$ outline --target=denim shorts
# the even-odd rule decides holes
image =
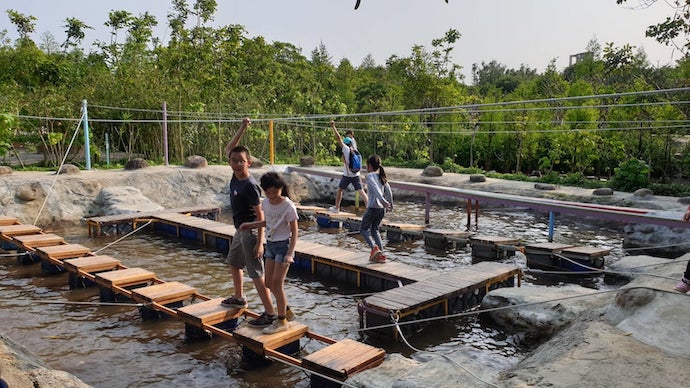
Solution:
[[[285,257],[288,249],[289,243],[289,238],[288,240],[276,241],[267,241],[264,253],[264,258],[268,260],[273,260],[279,263],[286,263]]]

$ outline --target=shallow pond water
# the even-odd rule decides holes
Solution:
[[[175,319],[142,320],[136,307],[98,305],[99,296],[97,288],[69,290],[67,274],[43,275],[39,265],[20,265],[11,257],[3,256],[0,260],[0,287],[1,293],[0,326],[3,332],[41,358],[52,368],[66,370],[95,387],[166,387],[175,386],[212,387],[309,386],[309,377],[302,371],[277,363],[261,368],[247,368],[242,364],[240,347],[219,338],[203,341],[185,341],[183,324]],[[197,288],[200,293],[213,297],[229,295],[232,284],[223,253],[153,233],[139,232],[98,252],[120,259],[128,267],[141,267],[152,271],[165,281],[179,281]],[[400,342],[386,342],[360,331],[358,326],[357,297],[367,291],[325,280],[297,270],[290,270],[286,287],[289,302],[301,321],[309,325],[312,331],[337,339],[350,338],[366,341],[387,351],[415,357],[415,352]],[[525,352],[517,339],[476,316],[436,321],[408,338],[416,349],[445,352],[460,347],[466,348],[476,362],[504,370],[519,361]],[[520,209],[504,208],[487,208],[480,211],[477,234],[513,236],[529,243],[548,241],[548,215]],[[614,260],[621,256],[621,226],[571,218],[557,218],[553,241],[610,248],[612,252],[607,259]],[[443,271],[471,264],[470,248],[442,251],[425,248],[423,239],[387,244],[390,259],[424,268]],[[336,229],[319,229],[313,221],[300,222],[300,238],[352,250],[366,252],[367,248],[359,235]],[[55,226],[50,231],[65,237],[67,242],[82,244],[95,252],[115,241],[117,237],[89,238],[86,226]],[[434,205],[431,210],[431,227],[465,230],[467,221],[463,209],[448,205]],[[423,203],[397,202],[395,211],[386,216],[391,222],[423,223]],[[565,282],[579,283],[589,287],[605,287],[598,278],[547,277],[527,273],[524,284],[545,284],[557,286]],[[247,280],[245,288],[251,310],[259,311],[260,302],[251,283]],[[302,340],[303,353],[308,353],[320,348],[320,344]],[[94,303],[71,305],[60,303],[65,301]],[[518,254],[513,260],[525,262]],[[220,220],[228,222],[227,213]]]

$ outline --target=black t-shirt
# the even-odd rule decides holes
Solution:
[[[230,198],[234,225],[237,229],[243,222],[252,222],[256,220],[256,215],[254,211],[254,207],[260,204],[260,188],[251,174],[247,179],[240,180],[233,175],[229,185],[230,193]]]

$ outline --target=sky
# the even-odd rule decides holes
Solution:
[[[584,52],[590,39],[596,39],[602,47],[610,41],[617,47],[627,44],[645,51],[651,64],[655,66],[671,65],[682,56],[672,49],[644,36],[647,26],[663,21],[674,12],[665,1],[657,1],[650,8],[634,9],[642,0],[629,0],[626,6],[618,6],[614,0],[474,0],[372,0],[362,0],[358,10],[354,10],[355,0],[219,0],[212,26],[242,24],[250,37],[262,35],[267,41],[289,42],[302,49],[302,54],[309,58],[312,50],[323,42],[335,65],[344,57],[357,67],[367,55],[371,55],[377,64],[383,64],[392,55],[408,57],[413,46],[421,45],[431,50],[431,40],[443,37],[448,30],[457,29],[462,36],[452,52],[452,61],[461,66],[466,83],[471,83],[471,65],[494,60],[511,68],[519,68],[523,63],[541,73],[554,58],[558,71],[568,66],[569,55]],[[40,44],[42,34],[49,32],[61,43],[65,40],[65,18],[74,17],[96,29],[87,31],[84,48],[88,51],[93,40],[109,41],[109,28],[104,26],[110,10],[126,10],[137,16],[147,11],[160,22],[153,35],[166,42],[169,37],[166,15],[171,8],[171,1],[161,0],[1,0],[0,30],[6,29],[10,38],[16,39],[17,34],[5,11],[11,9],[37,18],[33,40]]]

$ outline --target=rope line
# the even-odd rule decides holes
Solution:
[[[153,222],[153,220],[150,220],[145,224],[132,231],[116,240],[93,252],[94,253],[96,254],[115,244],[136,233]]]
[[[45,206],[53,191],[55,185],[58,179],[61,170],[66,160],[70,150],[78,133],[84,117],[84,112],[82,112],[82,115],[75,129],[74,133],[66,151],[56,173],[56,175],[52,182],[41,206],[32,225],[36,225],[37,222]]]
[[[335,383],[348,387],[357,388],[357,386],[335,379],[331,377],[315,371],[310,370],[300,366],[292,364],[278,358],[271,356],[265,356],[266,358],[271,360],[280,362],[284,364],[295,368],[307,373],[307,372],[321,377]]]
[[[68,301],[51,300],[39,299],[8,299],[2,298],[0,302],[7,304],[54,304],[67,305],[90,306],[114,306],[137,307],[146,307],[152,305],[152,303],[128,303],[106,302],[90,302]]]
[[[411,345],[407,339],[404,335],[398,323],[398,316],[393,313],[391,317],[394,321],[396,330],[404,342],[408,347],[416,352],[429,354],[442,357],[456,365],[477,380],[487,385],[497,388],[502,388],[497,385],[490,382],[484,380],[462,365],[456,361],[446,354],[439,353],[428,351],[418,349]]]

